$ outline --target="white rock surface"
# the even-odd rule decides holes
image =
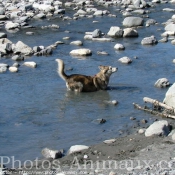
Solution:
[[[35,68],[37,67],[37,64],[36,63],[31,61],[32,62],[24,62],[24,65],[28,67]]]
[[[81,49],[76,49],[71,51],[70,54],[74,56],[87,56],[92,54],[92,51],[89,49],[83,48]]]
[[[75,146],[71,146],[68,152],[68,154],[73,154],[71,153],[79,152],[83,150],[89,149],[89,146],[83,145],[73,145]]]
[[[163,101],[164,103],[168,105],[173,107],[174,109],[175,107],[175,82],[168,90],[165,95],[165,97]]]
[[[170,127],[168,122],[165,120],[160,120],[162,121],[157,121],[152,124],[147,128],[145,132],[145,136],[148,137],[156,135],[161,136],[166,136],[168,135],[170,131]]]

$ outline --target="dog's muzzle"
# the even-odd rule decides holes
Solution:
[[[116,72],[118,69],[119,68],[113,67],[112,70],[112,72]]]

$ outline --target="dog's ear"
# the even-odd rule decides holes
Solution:
[[[97,67],[100,69],[101,70],[105,69],[104,68],[104,66],[101,65]]]

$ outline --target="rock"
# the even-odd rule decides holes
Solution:
[[[139,128],[138,133],[141,134],[145,133],[145,129],[140,129]]]
[[[30,55],[34,53],[33,52],[32,48],[25,44],[21,41],[18,41],[13,47],[13,49],[12,47],[13,52],[18,54],[19,53],[26,55]]]
[[[111,38],[92,38],[92,41],[96,41],[105,42],[111,42],[112,41]]]
[[[9,71],[12,72],[18,72],[18,68],[16,67],[9,67]]]
[[[126,27],[131,27],[142,26],[144,22],[143,19],[144,18],[136,17],[126,17],[123,22],[123,25]]]
[[[98,124],[102,124],[106,123],[106,120],[102,118],[101,119],[97,119],[93,121],[93,123]]]
[[[175,45],[175,39],[171,41],[171,44]]]
[[[10,67],[6,64],[2,63],[0,63],[0,73],[6,72],[8,67]]]
[[[28,67],[35,68],[37,67],[37,64],[36,63],[31,61],[32,62],[24,62],[23,66],[24,65]]]
[[[168,90],[165,95],[165,97],[163,101],[164,103],[174,108],[175,108],[175,82]]]
[[[84,38],[86,40],[92,40],[92,35],[85,35]]]
[[[18,67],[21,66],[17,63],[15,63],[11,66],[14,67]]]
[[[158,87],[159,88],[164,88],[170,86],[169,80],[166,78],[161,78],[157,80],[154,86]]]
[[[37,19],[42,19],[46,18],[46,15],[43,13],[41,13],[36,15],[32,18]]]
[[[145,134],[146,137],[155,136],[153,135],[162,136],[166,136],[168,135],[170,131],[170,127],[167,121],[165,120],[160,120],[162,121],[157,121],[152,124],[146,129]]]
[[[76,152],[80,152],[84,150],[89,149],[89,146],[81,145],[74,145],[73,147],[72,145],[68,151],[68,155]]]
[[[146,25],[152,25],[157,23],[157,21],[153,19],[149,19],[146,21]]]
[[[101,30],[97,29],[93,31],[92,34],[92,38],[98,38],[102,36],[102,34]]]
[[[138,9],[133,11],[131,12],[133,13],[142,15],[146,13],[145,10],[141,9]]]
[[[97,16],[102,16],[103,15],[103,11],[101,10],[96,10],[98,11],[94,11],[96,12],[92,15]]]
[[[92,51],[89,49],[84,48],[82,49],[76,49],[71,51],[70,54],[74,56],[87,56],[92,55]]]
[[[121,61],[119,62],[126,64],[132,63],[132,61],[128,56],[127,58],[126,56],[121,58],[117,61]]]
[[[14,55],[12,58],[12,60],[17,61],[23,61],[24,59],[24,57],[20,55]]]
[[[169,23],[171,24],[166,25],[165,30],[168,31],[175,32],[175,24],[173,23]]]
[[[0,39],[3,38],[7,38],[7,34],[2,32],[0,32]]]
[[[157,39],[153,36],[149,37],[147,37],[143,39],[142,38],[141,44],[144,45],[150,45],[157,44]]]
[[[100,55],[109,55],[107,52],[103,51],[97,51],[97,54]]]
[[[123,36],[124,37],[138,37],[138,32],[134,29],[130,28],[126,28],[122,31],[124,31]]]
[[[125,48],[122,44],[118,43],[114,46],[114,49],[119,50],[125,50]]]
[[[123,31],[120,27],[114,26],[112,26],[107,34],[108,36],[113,37],[122,37],[123,35]]]
[[[161,39],[157,42],[162,42],[163,43],[168,42],[168,37],[165,37]]]
[[[34,35],[34,32],[26,32],[26,35]]]
[[[175,31],[167,31],[161,34],[162,37],[174,36],[175,35]]]
[[[75,41],[73,41],[69,44],[73,45],[82,46],[83,44],[83,42],[79,40]]]
[[[116,142],[116,139],[111,139],[109,140],[102,141],[104,142],[102,143],[109,144]]]
[[[54,159],[61,158],[63,156],[61,151],[56,150],[52,150],[48,148],[44,148],[41,152],[44,157],[46,158],[50,158]]]
[[[78,15],[86,15],[88,13],[84,11],[85,10],[79,9],[77,12]]]
[[[5,24],[5,28],[8,30],[11,30],[19,27],[20,26],[19,23],[14,23],[11,21],[10,21]]]
[[[148,121],[144,119],[143,120],[142,118],[141,123],[144,124],[148,123]]]

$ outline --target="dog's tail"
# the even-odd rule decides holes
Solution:
[[[65,73],[64,70],[64,64],[63,60],[59,59],[54,60],[57,62],[58,62],[58,70],[57,71],[60,77],[65,81],[66,81],[68,77]]]

